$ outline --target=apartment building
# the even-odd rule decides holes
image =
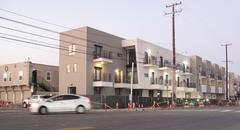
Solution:
[[[228,87],[229,89],[228,94],[229,92],[229,97],[230,99],[234,99],[239,95],[240,87],[240,76],[233,73],[234,72],[230,72],[228,73],[229,77],[229,83]]]
[[[81,28],[75,29],[60,33],[60,47],[66,48],[68,49],[60,49],[59,62],[59,93],[75,93],[85,95],[121,95],[126,96],[130,95],[132,71],[132,62],[133,64],[133,96],[154,97],[171,97],[173,92],[173,80],[175,80],[176,98],[194,98],[217,99],[225,99],[225,68],[213,63],[209,60],[203,59],[199,56],[188,56],[177,53],[176,56],[176,69],[175,76],[173,78],[172,51],[154,44],[150,42],[139,39],[129,40],[101,31],[88,27],[83,27]],[[240,77],[235,75],[236,76],[230,76],[229,89],[230,95],[235,95],[239,89],[240,81]]]
[[[59,65],[60,63],[60,73],[59,77],[60,81],[60,87],[59,89],[60,93],[76,93],[86,95],[129,95],[130,91],[130,87],[132,67],[132,62],[134,63],[133,76],[133,95],[140,96],[154,96],[171,97],[172,89],[172,79],[174,78],[172,75],[172,62],[171,58],[172,52],[169,50],[158,46],[152,43],[140,39],[130,40],[122,38],[88,27],[81,28],[60,33],[60,46],[68,48],[68,51],[64,50],[60,50]],[[199,95],[196,89],[196,85],[193,81],[190,66],[190,59],[186,56],[177,53],[177,66],[175,81],[176,79],[176,97],[181,98],[189,97],[198,98]]]
[[[139,39],[134,40],[125,40],[122,42],[122,46],[128,53],[131,50],[135,52],[135,59],[129,60],[132,59],[127,57],[127,65],[132,63],[130,62],[135,62],[136,66],[136,77],[134,77],[137,81],[133,87],[134,91],[133,94],[140,96],[147,96],[145,97],[152,96],[171,97],[173,90],[173,80],[177,81],[176,82],[176,98],[198,98],[199,94],[197,92],[195,83],[193,82],[191,69],[190,66],[190,58],[181,54],[177,53],[176,56],[176,74],[173,78],[173,72],[172,67],[173,69],[172,58],[172,51],[161,47],[149,42]],[[132,67],[129,65],[129,70]],[[127,52],[127,56],[129,55]]]
[[[193,69],[194,81],[195,82],[197,86],[196,86],[201,98],[212,99],[224,99],[225,93],[225,81],[224,76],[225,78],[225,68],[220,66],[216,64],[214,64],[207,60],[203,60],[201,57],[197,56],[191,56],[191,68]]]
[[[97,94],[106,95],[115,95],[116,91],[121,91],[121,93],[128,93],[128,90],[118,90],[113,87],[114,81],[123,80],[116,77],[115,72],[123,75],[126,71],[126,57],[124,53],[124,50],[121,45],[123,38],[118,37],[89,27],[84,27],[72,30],[60,33],[60,46],[68,48],[68,51],[60,49],[59,62],[60,67],[59,70],[59,93],[75,93],[83,95],[99,95]]]
[[[0,65],[0,78],[1,76],[0,85],[0,100],[11,101],[14,103],[22,103],[22,101],[33,94],[34,94],[40,91],[47,91],[54,92],[58,91],[59,78],[58,73],[58,67],[56,66],[46,65],[34,63],[27,61],[28,62],[24,62],[9,64]]]

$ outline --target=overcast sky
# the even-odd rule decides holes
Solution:
[[[171,17],[163,14],[172,11],[164,6],[178,1],[174,0],[102,0],[43,0],[1,0],[0,4],[0,8],[56,24],[73,28],[78,28],[82,26],[88,26],[119,36],[125,38],[140,38],[157,44],[167,48],[171,48],[172,32]],[[240,21],[240,15],[239,0],[182,0],[182,5],[178,6],[177,9],[182,9],[181,13],[177,14],[176,19],[176,50],[181,53],[189,55],[195,54],[200,56],[204,59],[207,59],[215,63],[225,66],[224,59],[225,61],[225,48],[220,45],[228,42],[233,44],[229,47],[229,60],[234,61],[229,66],[229,70],[234,72],[240,74],[239,65],[240,67],[239,53],[240,29],[239,25]],[[40,63],[58,65],[58,51],[54,49],[45,48],[11,41],[0,38],[0,64],[25,61],[30,57],[31,61]],[[19,16],[5,12],[0,10],[0,16],[22,22],[36,25],[61,32],[68,29],[62,28],[38,22]],[[0,18],[0,26],[8,27],[39,34],[58,38],[58,34],[55,34],[10,22]],[[8,34],[27,37],[32,39],[58,44],[57,41],[35,37],[1,28],[0,33]],[[7,35],[0,34],[1,37]]]

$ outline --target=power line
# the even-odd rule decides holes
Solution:
[[[1,19],[15,23],[20,24],[34,28],[42,30],[53,33],[58,34],[61,32],[58,32],[54,30],[49,29],[42,27],[34,25],[19,21],[11,19],[4,17],[0,17],[0,19]],[[104,43],[103,42],[99,42],[92,40],[86,39],[72,35],[64,33],[60,33],[62,34],[61,35],[77,39],[86,41],[97,44],[101,44],[109,47],[115,49],[119,49],[115,47]]]
[[[0,37],[0,38],[9,40],[14,41],[25,43],[25,44],[29,44],[37,46],[47,47],[48,48],[61,50],[68,51],[68,49],[59,47],[52,46],[38,43],[34,42],[31,42],[23,40],[12,38],[1,36]],[[76,50],[75,52],[77,53],[89,55],[94,56],[92,53],[81,52],[81,51]],[[112,59],[126,61],[125,59],[116,58],[112,58]],[[144,62],[138,62],[136,63],[140,63],[140,64]],[[137,56],[136,58],[138,58]]]
[[[62,41],[60,42],[74,44],[84,47],[94,49],[94,47],[88,46],[83,45],[78,43],[68,41],[54,38],[52,37],[41,35],[34,33],[29,32],[20,30],[7,27],[3,26],[0,26],[0,28],[2,28],[13,31],[22,33],[31,35],[39,37],[48,39],[58,41]],[[16,39],[17,38],[20,38],[29,40],[37,42],[44,43],[46,44],[46,42],[39,41],[27,38],[21,37],[15,35]],[[143,55],[144,55],[144,53],[138,52],[138,54]],[[14,35],[6,34],[4,35],[14,36]],[[116,53],[116,54],[120,52],[113,52],[111,53]],[[59,47],[63,47],[67,48],[68,47],[62,46]],[[164,59],[167,59],[169,61],[171,60],[167,58]],[[181,62],[178,62],[178,64],[181,64]],[[157,59],[159,58],[158,56]],[[143,59],[145,58],[140,58]],[[2,34],[4,34],[3,32]]]
[[[19,16],[30,19],[36,21],[50,25],[51,25],[62,28],[70,30],[79,32],[86,33],[86,31],[80,30],[65,26],[58,24],[57,24],[43,20],[36,18],[31,17],[18,13],[8,10],[1,8],[0,9],[0,10],[6,12]],[[108,36],[95,33],[92,32],[88,32],[89,34],[93,34],[94,35],[103,37],[111,39],[115,39],[113,38]]]

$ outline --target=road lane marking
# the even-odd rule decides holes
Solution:
[[[81,127],[79,128],[69,128],[57,129],[60,130],[88,130],[96,128],[94,127]]]

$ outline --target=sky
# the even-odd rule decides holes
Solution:
[[[85,1],[81,0],[9,0],[1,0],[0,4],[0,8],[4,9],[34,18],[71,28],[78,28],[84,26],[88,26],[128,39],[139,38],[159,45],[160,46],[171,49],[172,47],[172,25],[171,16],[163,15],[171,10],[165,6],[180,1],[172,0],[101,0],[89,0]],[[229,70],[240,75],[240,64],[239,55],[240,44],[237,42],[240,41],[240,29],[239,25],[240,21],[240,15],[239,0],[182,0],[182,4],[176,7],[177,10],[183,9],[181,13],[176,14],[176,48],[177,52],[187,55],[197,55],[214,63],[225,66],[225,48],[220,44],[232,43],[228,50],[229,54],[229,60],[233,62],[229,64]],[[0,64],[4,64],[9,63],[25,61],[29,58],[33,62],[47,64],[58,65],[59,58],[58,54],[58,50],[16,42],[0,38]],[[60,32],[68,30],[68,29],[55,26],[39,22],[9,13],[0,10],[0,16],[3,17],[35,25]],[[59,35],[57,34],[29,27],[0,19],[0,26],[11,28],[52,37],[58,39]],[[58,40],[49,40],[42,38],[0,28],[0,36],[12,35],[25,37],[58,45]]]

